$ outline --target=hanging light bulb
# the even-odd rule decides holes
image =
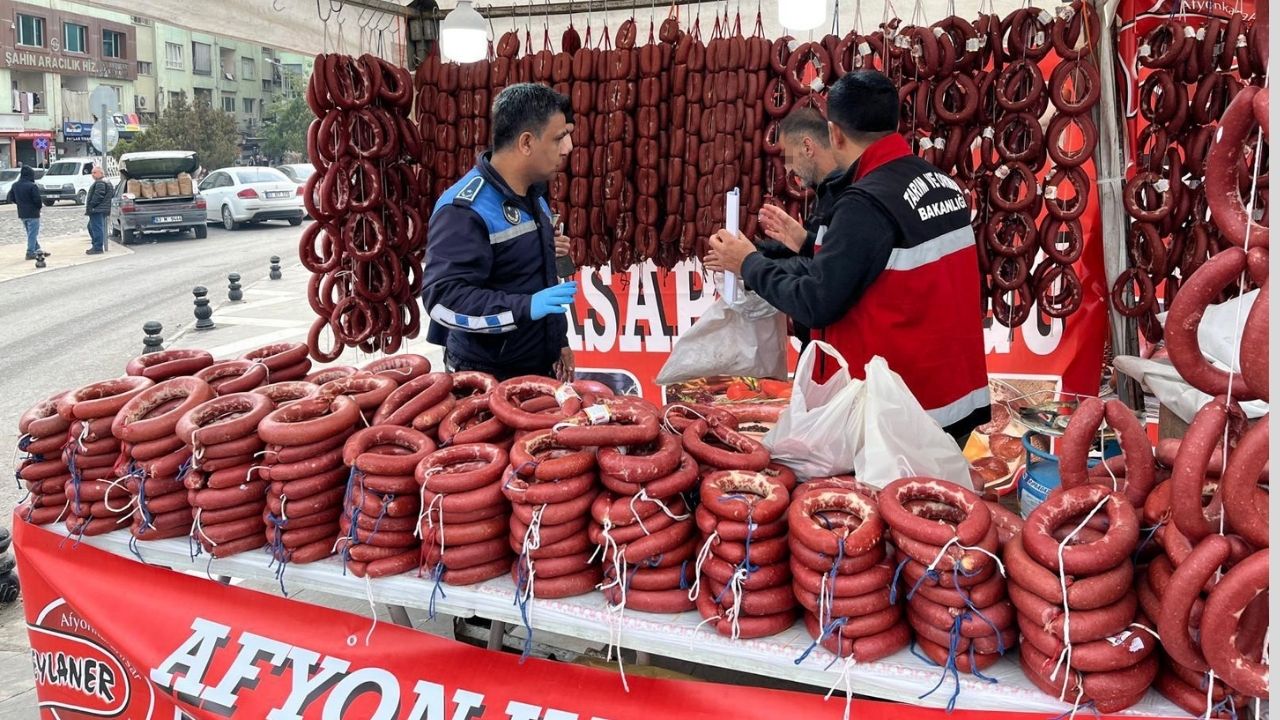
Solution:
[[[442,56],[445,60],[461,63],[475,62],[483,59],[487,56],[488,44],[488,23],[472,6],[472,0],[459,0],[455,8],[440,22],[440,45]]]
[[[829,19],[826,0],[780,0],[778,4],[778,15],[780,24],[786,29],[796,31],[810,30],[816,28]]]

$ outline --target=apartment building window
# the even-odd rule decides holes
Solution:
[[[236,110],[235,95],[231,94],[224,94],[222,97],[222,107],[224,112],[231,113],[235,113]]]
[[[243,111],[245,115],[253,116],[255,113],[255,98],[243,98]]]
[[[152,62],[140,61],[137,64],[137,71],[139,75],[148,76],[154,75]]]
[[[255,62],[253,58],[247,57],[241,57],[241,80],[255,80]]]
[[[183,93],[178,91],[170,91],[168,94],[168,101],[170,106],[176,105],[182,102]]]
[[[124,33],[110,30],[103,30],[102,33],[103,56],[113,58],[125,58],[125,53],[126,37]]]
[[[45,18],[18,13],[18,44],[35,47],[45,47]]]
[[[88,30],[87,26],[73,23],[63,23],[64,33],[63,43],[65,51],[77,53],[88,53],[88,44],[87,40]]]
[[[211,47],[209,44],[194,42],[192,44],[193,68],[193,74],[212,75],[211,52]]]
[[[169,69],[183,69],[183,46],[177,43],[165,42],[165,49],[166,67]]]

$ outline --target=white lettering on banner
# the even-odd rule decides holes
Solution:
[[[541,706],[529,704],[517,701],[509,701],[505,712],[510,720],[579,720],[579,714],[549,707],[544,710]],[[591,720],[604,720],[606,719],[591,715]]]
[[[1021,335],[1026,348],[1033,354],[1046,357],[1056,352],[1063,338],[1065,330],[1065,321],[1054,318],[1047,326],[1037,319],[1039,314],[1034,307],[1032,315],[1017,331]],[[985,354],[1007,354],[1011,352],[1011,331],[988,317],[984,328]]]
[[[231,666],[215,688],[206,687],[200,694],[206,708],[217,711],[221,710],[230,715],[235,706],[236,694],[242,686],[255,684],[261,670],[256,664],[258,660],[266,657],[273,668],[282,667],[286,662],[292,646],[249,632],[243,632],[240,637],[240,649]]]
[[[313,651],[295,646],[289,653],[288,669],[292,672],[292,688],[289,696],[281,706],[270,711],[265,720],[301,720],[305,708],[313,702],[337,680],[339,676],[350,668],[350,662],[331,656],[322,657]],[[313,676],[311,672],[318,667],[320,671]]]
[[[368,692],[378,692],[380,699],[378,705],[370,720],[393,720],[397,716],[400,705],[400,687],[396,676],[388,670],[381,668],[361,668],[343,678],[332,690],[325,702],[321,720],[340,720],[347,716],[347,709],[356,697]]]
[[[1062,342],[1065,320],[1057,318],[1050,318],[1047,326],[1041,321],[1024,323],[1020,330],[1025,344],[1032,353],[1042,356],[1048,356],[1054,353]],[[1032,317],[1038,319],[1039,313],[1035,312]]]
[[[214,652],[228,643],[231,630],[229,626],[216,623],[198,617],[193,620],[191,627],[194,633],[157,667],[150,671],[149,676],[152,683],[172,692],[185,702],[195,705],[199,705],[199,696],[205,689],[203,681]],[[175,683],[174,672],[181,669],[186,671]]]
[[[629,274],[627,312],[625,324],[619,340],[619,349],[624,352],[642,352],[641,335],[637,325],[642,321],[647,325],[644,334],[644,350],[651,352],[670,352],[671,342],[664,317],[655,267],[651,261],[632,267]]]
[[[408,717],[413,720],[445,720],[444,686],[420,679],[414,689],[417,699]],[[454,709],[452,720],[474,720],[483,716],[485,710],[484,695],[459,688],[453,695]]]
[[[589,306],[584,325],[585,349],[590,352],[610,352],[617,336],[618,308],[615,296],[608,287],[612,281],[612,271],[606,267],[598,270],[584,270],[582,276],[583,294]]]

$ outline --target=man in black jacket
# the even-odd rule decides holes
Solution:
[[[92,246],[85,253],[91,255],[104,253],[106,219],[110,212],[112,198],[114,190],[110,182],[105,180],[103,171],[100,166],[95,166],[92,171],[94,182],[89,189],[86,198],[86,214],[89,218],[87,226]]]
[[[41,250],[38,240],[42,203],[39,189],[34,180],[34,168],[24,165],[20,170],[19,178],[12,186],[7,197],[7,201],[16,205],[19,219],[23,222],[27,236],[27,245],[26,260],[34,260]]]
[[[850,182],[844,168],[839,165],[831,149],[826,119],[814,108],[804,107],[793,111],[779,123],[778,138],[786,168],[816,193],[816,203],[807,213],[803,225],[777,205],[765,204],[759,212],[760,227],[771,240],[758,243],[759,251],[767,258],[780,259],[798,256],[812,258],[816,247],[820,247],[826,229],[825,220],[831,213],[836,199]],[[810,328],[792,318],[792,334],[804,345],[810,341]]]

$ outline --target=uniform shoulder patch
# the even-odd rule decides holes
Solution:
[[[520,221],[520,210],[508,202],[503,202],[502,209],[504,217],[511,225],[517,225]]]
[[[470,180],[458,193],[455,199],[469,203],[475,200],[479,193],[484,187],[485,181],[482,176],[478,175]]]

